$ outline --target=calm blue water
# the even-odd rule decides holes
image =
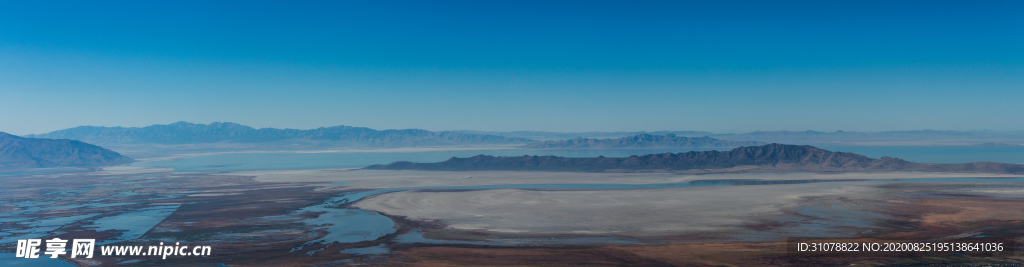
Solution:
[[[896,157],[913,162],[924,163],[962,163],[987,161],[1009,163],[1024,163],[1024,146],[1008,147],[975,147],[953,146],[823,146],[822,149],[840,152],[852,152],[874,158],[879,158],[883,156]]]
[[[31,227],[26,230],[19,230],[19,231],[4,229],[0,234],[0,244],[13,243],[20,239],[28,239],[46,237],[51,232],[65,225],[70,224],[99,214],[86,214],[74,216],[45,219],[37,219],[26,217],[3,218],[0,222],[15,222]],[[3,214],[6,215],[13,215],[11,214]]]
[[[0,176],[19,175],[44,174],[51,173],[71,172],[78,171],[82,171],[86,170],[82,168],[66,167],[60,168],[42,168],[25,170],[13,171],[4,172],[0,171]]]
[[[122,235],[117,238],[101,241],[95,245],[99,245],[134,239],[140,237],[158,224],[177,209],[179,205],[165,205],[147,208],[139,211],[121,214],[113,216],[100,218],[93,221],[95,227],[95,231],[100,232],[108,230],[127,230]]]
[[[566,157],[627,157],[633,155],[639,155],[670,152],[675,153],[693,151],[689,149],[572,149],[550,150],[507,149],[501,150],[449,151],[386,153],[382,152],[338,153],[245,153],[210,155],[163,162],[154,162],[136,163],[131,166],[171,167],[180,172],[210,172],[289,169],[346,168],[363,167],[375,164],[386,164],[398,161],[425,162],[439,162],[454,157],[469,157],[477,155],[508,156],[537,155],[550,155]],[[945,146],[941,147],[907,146],[833,146],[824,148],[832,151],[851,152],[874,158],[885,156],[896,157],[915,162],[926,163],[959,163],[989,161],[1011,163],[1024,163],[1024,147],[963,147]]]

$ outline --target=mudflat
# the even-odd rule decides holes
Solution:
[[[859,173],[760,173],[695,175],[672,173],[602,173],[530,171],[450,171],[323,169],[237,172],[231,175],[254,176],[254,180],[264,182],[322,182],[339,183],[334,189],[362,190],[404,188],[426,188],[383,193],[365,198],[349,205],[355,208],[377,211],[397,219],[428,222],[436,227],[422,229],[426,238],[477,240],[500,238],[539,237],[617,236],[639,239],[694,240],[772,240],[789,236],[810,235],[834,237],[849,237],[882,230],[893,217],[878,211],[907,200],[906,192],[934,194],[955,194],[990,197],[1011,196],[1023,189],[1001,185],[967,186],[944,183],[905,183],[908,179],[972,177],[983,178],[1008,178],[1016,175],[973,173],[879,172]],[[692,182],[708,180],[819,180],[823,182],[798,184],[726,186],[602,190],[549,188],[545,189],[475,189],[471,186],[530,184],[622,184],[627,185]],[[430,189],[430,187],[468,186],[464,189]]]
[[[824,205],[840,202],[852,203],[861,200],[881,197],[884,192],[873,187],[875,182],[855,185],[848,183],[823,183],[788,185],[694,187],[632,190],[574,190],[570,191],[505,189],[454,192],[404,191],[375,196],[358,202],[354,207],[420,220],[439,221],[446,225],[448,230],[464,230],[475,231],[477,237],[482,233],[536,235],[609,235],[643,238],[717,234],[718,239],[744,239],[755,236],[756,225],[774,221],[801,221],[793,210],[805,205],[812,205],[808,199],[815,198]],[[796,232],[802,226],[796,224],[775,230],[779,234]],[[871,217],[863,218],[865,227],[869,226]]]

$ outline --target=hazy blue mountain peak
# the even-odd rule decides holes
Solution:
[[[0,169],[6,170],[17,169],[62,167],[88,167],[125,164],[135,161],[134,160],[104,148],[76,140],[58,139],[23,138],[0,131]]]

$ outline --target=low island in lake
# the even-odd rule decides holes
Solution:
[[[869,172],[876,171],[927,172],[956,172],[1024,174],[1024,165],[992,162],[977,162],[958,164],[942,164],[916,163],[893,157],[872,158],[854,153],[830,151],[806,145],[790,145],[773,143],[765,145],[740,147],[727,151],[695,151],[680,153],[670,153],[652,154],[619,158],[604,157],[584,158],[572,158],[552,156],[536,156],[498,157],[482,155],[466,158],[454,158],[438,163],[417,163],[402,161],[384,165],[372,165],[365,169],[392,170],[426,170],[449,171],[499,170],[562,171],[623,171],[627,172],[640,171],[665,171],[699,173],[778,172]]]

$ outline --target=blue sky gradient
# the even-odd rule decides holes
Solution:
[[[698,130],[717,132],[742,132],[760,130],[878,131],[893,130],[1023,130],[1024,122],[1024,1],[360,1],[215,2],[199,1],[5,1],[0,6],[0,130],[16,134],[40,133],[82,125],[139,126],[185,121],[203,123],[226,120],[256,127],[311,128],[344,124],[382,129],[392,128],[573,131]]]

